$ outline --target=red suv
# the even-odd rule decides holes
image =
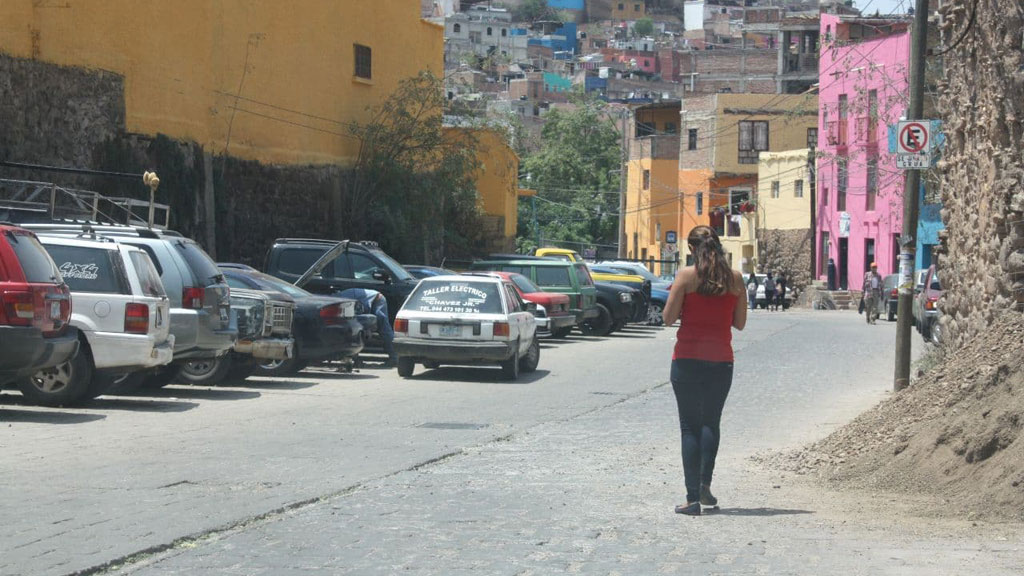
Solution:
[[[0,385],[29,378],[41,369],[49,368],[65,363],[77,353],[79,344],[76,329],[69,327],[71,308],[70,292],[52,259],[32,232],[9,225],[0,224]]]

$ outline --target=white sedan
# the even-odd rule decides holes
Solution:
[[[456,365],[498,364],[508,379],[516,379],[520,372],[532,372],[537,368],[540,353],[533,310],[536,305],[522,300],[512,284],[501,278],[492,277],[447,275],[422,279],[396,316],[394,348],[398,357],[398,374],[403,377],[411,376],[418,362],[430,370],[443,364]]]

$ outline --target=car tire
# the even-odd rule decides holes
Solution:
[[[648,308],[647,323],[650,326],[661,326],[664,324],[663,311],[663,307],[660,303],[651,302]]]
[[[930,329],[930,337],[929,339],[932,344],[936,346],[941,346],[942,342],[942,331],[941,322],[935,321],[933,326]]]
[[[422,362],[425,369],[436,369],[440,367],[440,364],[437,362],[431,361]]]
[[[572,331],[573,327],[569,325],[569,327],[560,328],[552,333],[552,338],[559,339],[563,339],[567,337]]]
[[[399,357],[397,363],[397,371],[399,376],[403,378],[408,378],[413,375],[415,368],[415,363],[412,358],[404,357]]]
[[[268,360],[257,363],[256,371],[255,373],[261,376],[275,377],[292,375],[304,369],[308,364],[293,357],[282,360]]]
[[[93,365],[87,348],[82,346],[73,358],[57,366],[40,371],[33,375],[18,382],[18,386],[24,396],[35,404],[54,407],[59,406],[71,406],[93,398],[90,394],[90,388],[93,372]]]
[[[624,328],[626,324],[626,320],[618,320],[613,323],[608,333],[614,333],[620,331]]]
[[[586,321],[581,325],[581,329],[585,336],[605,336],[611,331],[612,321],[611,315],[607,308],[600,304],[596,304],[599,313],[597,317]]]
[[[929,322],[924,321],[919,324],[919,331],[921,335],[925,342],[931,342],[931,327]]]
[[[520,370],[520,359],[518,355],[519,342],[517,341],[515,345],[515,352],[506,360],[501,363],[501,368],[506,379],[514,381],[518,378]]]
[[[531,373],[535,371],[539,363],[540,353],[539,341],[535,338],[527,352],[519,362],[519,371],[525,373]]]
[[[183,364],[177,376],[177,380],[183,383],[195,385],[215,385],[223,381],[228,375],[232,366],[231,353],[215,358],[201,359],[188,361]]]

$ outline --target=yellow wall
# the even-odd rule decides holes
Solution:
[[[810,228],[810,181],[807,164],[809,150],[807,148],[782,152],[762,153],[760,157],[757,192],[760,220],[759,227],[763,229],[794,230]],[[794,183],[798,180],[803,180],[803,195],[800,199],[794,196]],[[779,181],[779,198],[772,198],[772,181]]]
[[[515,239],[517,232],[518,210],[518,180],[519,158],[501,133],[491,130],[473,130],[473,135],[477,141],[480,169],[477,175],[476,185],[481,208],[485,214],[504,217],[504,237]],[[447,132],[464,130],[460,128],[446,128]]]
[[[818,98],[814,95],[742,94],[718,94],[716,100],[717,128],[714,159],[715,173],[758,174],[758,164],[740,164],[738,158],[739,121],[769,121],[769,151],[785,151],[807,147],[807,128],[817,128]]]
[[[357,152],[357,142],[346,134],[345,122],[368,120],[367,107],[382,102],[401,80],[427,69],[441,76],[443,57],[443,27],[421,20],[419,3],[414,0],[337,1],[333,0],[72,0],[68,2],[39,2],[35,0],[1,0],[0,5],[0,52],[57,64],[109,70],[125,76],[127,131],[151,135],[161,133],[177,139],[195,140],[214,153],[224,152],[230,132],[229,154],[270,163],[349,163]],[[354,78],[354,42],[372,48],[372,81],[366,82]]]
[[[631,161],[628,168],[626,218],[627,256],[631,258],[642,258],[646,252],[647,258],[661,259],[665,236],[668,231],[676,231],[678,237],[681,201],[678,191],[677,159],[654,159],[646,157]],[[650,170],[650,185],[646,190],[643,185],[643,170]],[[637,242],[633,243],[635,233]],[[658,237],[659,225],[661,233]]]

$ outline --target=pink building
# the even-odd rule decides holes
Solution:
[[[880,275],[897,273],[902,217],[904,177],[887,148],[887,125],[897,122],[907,109],[910,42],[910,21],[904,18],[847,16],[822,13],[820,18],[821,52],[819,67],[819,99],[817,193],[817,261],[819,278],[826,280],[829,258],[835,261],[838,287],[860,291],[864,274],[872,262],[877,262]]]

